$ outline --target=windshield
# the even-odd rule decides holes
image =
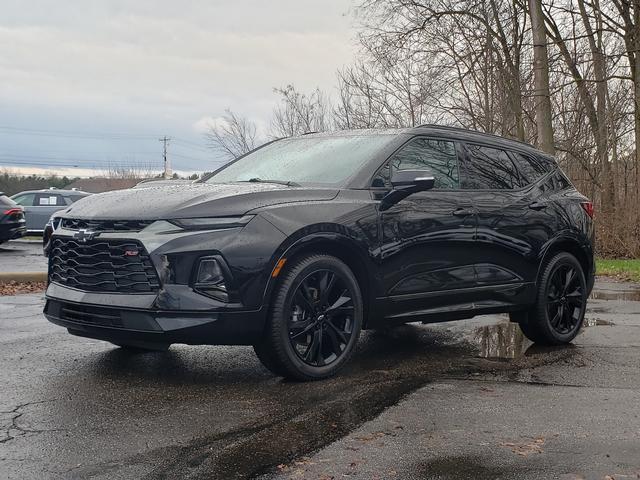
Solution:
[[[245,181],[269,181],[290,182],[294,184],[310,183],[315,184],[338,185],[343,183],[352,176],[383,147],[393,140],[394,135],[380,134],[376,135],[299,137],[279,140],[250,153],[229,165],[205,181],[209,183],[223,183]]]

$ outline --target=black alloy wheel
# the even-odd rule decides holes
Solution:
[[[584,313],[585,302],[584,295],[584,289],[579,280],[579,275],[574,266],[565,264],[560,264],[552,273],[547,289],[546,304],[547,302],[547,313],[552,328],[558,333],[562,335],[570,334],[582,320]]]
[[[579,332],[583,322],[586,310],[587,292],[586,282],[582,267],[576,258],[568,252],[560,252],[553,256],[544,266],[538,282],[537,303],[527,311],[511,314],[512,320],[517,321],[526,337],[537,343],[551,345],[558,345],[568,343],[576,337]]]
[[[296,380],[316,380],[331,376],[349,360],[359,336],[363,320],[363,302],[358,282],[352,271],[339,259],[329,255],[319,254],[309,254],[295,260],[285,268],[274,292],[273,302],[264,337],[254,348],[258,357],[267,368],[277,375]]]
[[[354,332],[354,315],[353,295],[345,279],[338,273],[327,269],[315,271],[306,276],[299,284],[293,296],[289,310],[289,338],[292,346],[302,361],[309,365],[316,366],[328,365],[340,358],[347,346]]]

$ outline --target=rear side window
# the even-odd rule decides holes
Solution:
[[[417,138],[412,140],[391,157],[387,165],[380,170],[374,179],[372,186],[377,187],[390,187],[390,178],[396,170],[407,170],[411,169],[428,170],[432,172],[435,180],[434,189],[459,189],[459,173],[456,148],[454,142],[442,140],[423,138]]]
[[[36,206],[60,206],[65,205],[60,195],[52,194],[38,194],[36,197]]]
[[[535,182],[540,178],[553,169],[555,165],[552,159],[536,156],[523,154],[516,152],[510,152],[514,162],[519,172],[521,181],[521,187]]]
[[[520,181],[517,169],[507,152],[503,150],[490,147],[469,144],[465,144],[464,149],[462,175],[462,188],[467,189],[511,189],[520,188]]]

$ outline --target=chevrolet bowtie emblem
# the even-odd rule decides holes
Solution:
[[[75,233],[74,232],[73,238],[81,243],[85,243],[88,241],[92,240],[97,234],[96,232],[84,229],[82,229]]]

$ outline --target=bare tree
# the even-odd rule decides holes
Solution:
[[[235,113],[231,109],[227,109],[221,119],[215,123],[209,124],[209,131],[204,134],[210,147],[228,160],[232,160],[252,150],[256,147],[256,125],[246,118],[242,117]]]
[[[319,132],[331,129],[330,108],[328,100],[324,93],[317,88],[308,95],[297,91],[293,85],[288,85],[283,88],[275,88],[274,92],[280,96],[280,102],[274,109],[270,132],[272,137],[287,137],[312,132]]]

